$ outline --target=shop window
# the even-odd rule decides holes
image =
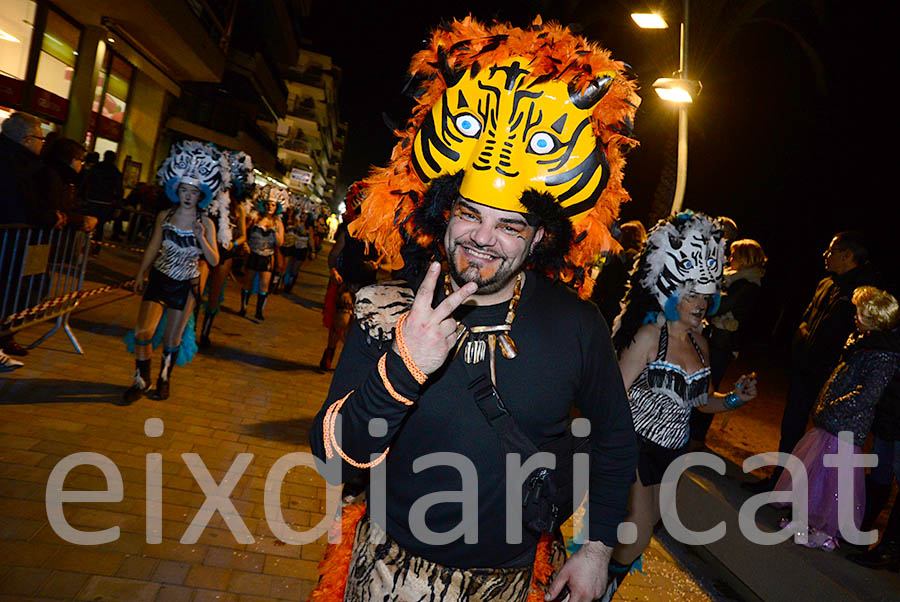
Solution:
[[[111,67],[102,110],[102,116],[119,123],[123,123],[129,88],[134,71],[133,67],[113,54]]]
[[[99,149],[102,140],[106,139],[108,144],[118,145],[122,135],[129,91],[134,73],[134,67],[116,54],[107,50],[103,65],[98,74],[92,108],[92,116],[89,128],[88,148],[91,140],[96,139],[94,151]],[[104,150],[109,150],[108,146],[104,146]]]
[[[3,0],[3,9],[0,13],[0,105],[19,105],[22,101],[29,54],[33,34],[36,3],[31,0]]]
[[[26,73],[30,46],[33,33],[33,26],[36,8],[36,3],[32,0],[3,0],[3,9],[0,13],[0,75],[19,80],[24,80]]]
[[[42,42],[35,82],[36,86],[63,99],[68,99],[78,54],[78,50],[81,33],[78,27],[74,25],[50,8],[47,13],[47,20]]]
[[[114,152],[118,152],[119,142],[114,141],[103,137],[97,137],[93,150],[99,154],[101,158],[107,150],[111,150]]]

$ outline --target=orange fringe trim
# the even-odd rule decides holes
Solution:
[[[584,238],[570,249],[567,259],[572,267],[584,267],[598,262],[601,253],[620,249],[608,229],[617,217],[620,205],[631,198],[622,186],[624,161],[623,148],[636,146],[638,142],[617,132],[613,126],[633,118],[640,101],[635,81],[626,78],[624,63],[611,59],[609,51],[555,23],[544,24],[539,15],[528,29],[516,28],[504,23],[484,26],[469,16],[433,31],[429,47],[415,54],[410,64],[410,73],[423,81],[422,93],[404,130],[394,131],[399,140],[395,146],[388,167],[374,168],[364,182],[367,187],[359,218],[349,225],[351,235],[371,243],[382,258],[395,270],[403,266],[400,250],[404,242],[400,229],[424,247],[431,242],[430,237],[418,234],[410,216],[416,204],[422,201],[427,186],[418,177],[411,165],[413,141],[422,123],[447,87],[438,67],[440,53],[447,52],[447,61],[452,69],[467,69],[476,61],[483,65],[497,64],[513,56],[530,57],[533,77],[549,75],[563,83],[574,83],[577,89],[582,89],[600,72],[613,72],[617,74],[609,90],[595,108],[592,115],[594,133],[606,148],[610,177],[594,208],[574,225],[576,238],[584,233]],[[585,279],[581,296],[587,297],[594,284]],[[568,282],[574,278],[573,269],[558,275]],[[496,36],[507,36],[498,43]]]
[[[347,505],[342,509],[341,524],[341,540],[339,544],[329,544],[321,561],[318,566],[319,582],[316,588],[310,595],[309,602],[343,602],[352,554],[356,528],[359,521],[364,515],[366,510],[366,505],[362,504]]]
[[[310,595],[309,602],[343,602],[352,554],[356,528],[359,521],[364,515],[366,510],[366,504],[354,504],[343,507],[341,522],[342,536],[339,544],[329,544],[318,566],[319,582],[316,588]],[[550,535],[544,534],[538,544],[530,592],[526,602],[543,602],[544,596],[554,569],[550,563],[550,547],[552,539]]]

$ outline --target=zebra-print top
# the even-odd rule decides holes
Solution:
[[[248,244],[252,252],[257,255],[264,256],[272,256],[274,252],[276,241],[276,232],[275,228],[270,229],[264,228],[255,223],[247,229]]]
[[[199,277],[199,256],[203,253],[200,244],[192,231],[179,229],[169,222],[171,214],[166,217],[162,225],[162,231],[161,252],[154,263],[154,268],[170,278],[181,281],[193,279]]]
[[[665,361],[668,342],[667,324],[662,325],[656,359],[648,364],[633,383],[628,393],[635,430],[640,435],[666,448],[677,449],[685,445],[689,437],[689,419],[692,407],[706,405],[710,383],[710,372],[699,346],[691,340],[704,367],[689,376],[681,367]]]

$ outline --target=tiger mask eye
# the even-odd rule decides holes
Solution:
[[[426,182],[446,174],[464,172],[459,194],[476,202],[504,210],[527,212],[520,200],[526,190],[551,193],[567,217],[574,222],[593,207],[608,182],[609,168],[603,147],[594,135],[590,112],[613,82],[613,74],[603,74],[578,93],[572,85],[553,80],[542,81],[532,76],[527,58],[515,57],[496,65],[462,75],[445,91],[425,119],[414,141],[412,162],[418,176]]]

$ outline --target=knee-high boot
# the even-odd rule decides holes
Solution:
[[[214,310],[209,310],[205,312],[200,336],[199,345],[202,348],[206,348],[210,346],[210,341],[209,336],[214,318],[218,312],[218,309]]]
[[[157,380],[156,395],[157,399],[164,400],[169,398],[170,390],[170,379],[180,347],[180,346],[172,348],[168,347],[164,348],[162,359],[162,363],[159,376]]]
[[[241,289],[241,305],[240,309],[239,314],[242,317],[246,316],[246,308],[249,302],[251,294],[249,289]]]
[[[326,347],[321,358],[319,366],[322,371],[327,371],[331,370],[331,366],[336,348],[334,347]]]
[[[138,359],[135,362],[135,371],[133,377],[133,383],[130,388],[125,391],[121,400],[117,405],[129,405],[140,399],[150,388],[151,376],[151,359],[142,360]]]
[[[265,306],[267,299],[268,293],[259,292],[257,296],[257,302],[255,318],[259,320],[264,320],[263,310]]]

